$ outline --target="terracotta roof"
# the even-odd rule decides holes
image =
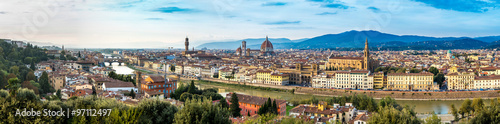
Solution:
[[[148,76],[155,82],[164,82],[165,79],[161,76]]]
[[[262,105],[269,99],[267,98],[254,96],[239,94],[237,94],[239,102],[244,103],[246,103],[256,105]],[[276,102],[278,105],[286,102],[285,100],[277,99],[271,99],[272,101],[276,100]],[[232,93],[228,93],[226,96],[227,100],[228,99],[231,97]]]
[[[329,59],[347,59],[360,60],[364,60],[364,58],[362,57],[331,57],[333,56],[329,57]]]
[[[386,75],[391,76],[433,76],[433,74],[428,72],[422,72],[420,73],[389,73]]]
[[[351,124],[354,124],[354,121],[360,120],[366,122],[370,119],[369,118],[368,115],[364,114],[360,114],[356,116],[356,118],[348,122]]]
[[[499,68],[495,67],[483,67],[485,68],[480,68],[481,70],[486,71],[494,71]]]
[[[500,79],[500,75],[491,75],[489,76],[477,76],[476,75],[475,80],[493,80]]]
[[[104,83],[103,85],[105,85],[107,89],[108,88],[112,88],[127,87],[136,87],[132,84],[134,83],[121,81],[117,80],[115,80],[113,81]]]
[[[334,73],[345,73],[343,74],[350,73],[367,73],[370,71],[366,70],[351,70],[349,71],[337,71]]]

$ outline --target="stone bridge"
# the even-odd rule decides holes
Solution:
[[[128,62],[128,59],[125,59],[121,57],[114,57],[106,56],[102,59],[99,60],[101,60],[100,63],[102,63],[104,66],[105,62],[108,62],[110,66],[112,65],[112,63],[117,62],[118,62],[121,67],[122,63]]]

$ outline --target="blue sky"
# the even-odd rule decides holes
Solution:
[[[6,38],[49,43],[59,45],[63,44],[67,47],[80,48],[151,48],[182,47],[184,38],[188,36],[191,41],[191,46],[196,46],[205,42],[235,40],[250,38],[264,38],[267,34],[271,38],[285,38],[296,39],[307,38],[352,30],[372,30],[401,35],[418,35],[444,37],[449,36],[465,36],[472,37],[494,35],[500,35],[500,0],[380,0],[376,1],[368,0],[104,0],[60,0],[47,2],[26,0],[8,0],[0,2],[0,38]]]

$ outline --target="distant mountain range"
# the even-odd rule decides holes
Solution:
[[[236,50],[239,46],[241,46],[242,41],[246,41],[247,45],[247,48],[256,49],[260,49],[260,46],[265,39],[266,38],[250,38],[252,39],[248,39],[229,41],[217,42],[205,43],[198,46],[196,47],[199,48],[203,48],[205,47],[209,49],[232,49]],[[295,40],[291,40],[287,38],[269,38],[268,40],[272,42],[274,48],[277,49],[286,49],[291,44],[301,42],[306,40],[309,38]]]
[[[311,38],[308,38],[296,40],[292,40],[285,38],[276,38],[268,39],[272,42],[275,49],[307,49],[330,48],[336,49],[337,48],[363,48],[367,37],[371,48],[375,47],[379,49],[404,50],[412,49],[413,50],[425,50],[448,49],[467,49],[490,48],[500,48],[500,36],[473,37],[475,38],[467,37],[434,37],[411,35],[398,35],[383,33],[376,31],[357,31],[353,30],[337,34],[328,34]],[[211,49],[235,49],[241,45],[241,40],[236,41],[206,43],[197,47],[201,48],[205,47]],[[258,39],[244,39],[247,43],[247,47],[254,49],[258,49],[265,38],[260,38]]]

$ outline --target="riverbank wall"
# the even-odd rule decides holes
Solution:
[[[248,83],[232,81],[216,79],[206,78],[201,79],[203,80],[217,82],[227,83],[232,84],[247,85],[252,86],[265,87],[288,90],[294,90],[294,93],[299,94],[308,94],[320,96],[330,96],[328,97],[341,96],[346,95],[346,96],[358,94],[362,94],[378,99],[383,98],[388,96],[398,100],[461,100],[477,98],[489,99],[500,98],[500,90],[488,91],[458,91],[436,92],[424,92],[418,91],[419,92],[410,91],[384,91],[362,90],[350,90],[336,89],[316,88],[293,86],[281,86],[260,84],[252,83]]]

